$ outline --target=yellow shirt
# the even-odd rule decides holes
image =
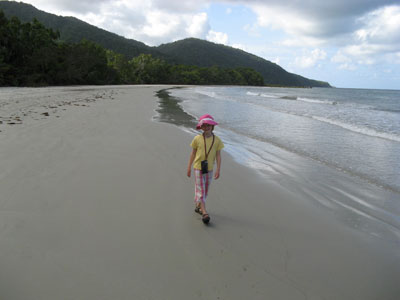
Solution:
[[[213,170],[213,165],[216,158],[216,153],[225,147],[220,138],[214,135],[215,139],[212,146],[213,136],[206,138],[206,144],[208,156],[207,158],[208,164],[208,169],[209,171]],[[202,134],[195,136],[191,144],[192,148],[197,150],[193,166],[194,170],[195,169],[201,170],[201,161],[205,160],[205,152],[204,139]],[[211,146],[212,145],[211,151],[209,152]]]

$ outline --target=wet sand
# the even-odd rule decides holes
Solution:
[[[0,151],[0,299],[245,299],[398,299],[400,295],[398,280],[400,276],[400,243],[381,239],[351,228],[321,207],[312,204],[303,197],[266,180],[254,171],[237,164],[224,152],[221,178],[213,182],[208,201],[211,224],[204,227],[198,214],[193,211],[193,179],[186,178],[186,168],[192,135],[172,125],[152,121],[157,105],[155,92],[165,87],[155,86],[133,86],[129,87],[90,87],[46,89],[46,99],[38,92],[37,101],[30,106],[12,102],[1,106]],[[3,104],[6,92],[0,90]]]

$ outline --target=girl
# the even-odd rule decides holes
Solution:
[[[221,160],[221,156],[220,152],[224,145],[219,137],[215,136],[213,133],[214,126],[218,124],[211,115],[207,114],[200,117],[199,121],[196,127],[197,130],[201,129],[203,133],[196,136],[191,143],[192,151],[189,159],[187,171],[187,176],[191,178],[191,167],[193,163],[195,179],[195,201],[196,205],[195,212],[202,214],[202,220],[206,225],[210,221],[210,217],[206,210],[205,203],[209,188],[213,175],[213,169],[215,159],[217,161],[217,167],[213,178],[218,179],[220,176]]]

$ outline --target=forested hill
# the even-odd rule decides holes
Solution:
[[[288,86],[330,87],[329,83],[308,79],[299,75],[293,74],[288,72],[278,65],[257,56],[238,49],[194,38],[189,38],[179,41],[162,45],[157,48],[160,52],[169,56],[172,60],[182,64],[195,65],[205,67],[216,65],[227,68],[245,66],[254,69],[262,75],[266,84],[272,84]]]
[[[122,37],[91,25],[73,17],[66,17],[58,16],[41,11],[31,5],[20,2],[0,1],[0,9],[4,12],[7,17],[15,16],[24,22],[30,22],[35,18],[47,27],[54,29],[59,31],[61,39],[67,42],[79,42],[84,39],[97,43],[105,48],[124,55],[129,59],[137,56],[140,54],[150,54],[155,57],[160,58],[169,63],[190,65],[204,67],[216,66],[233,68],[238,67],[244,67],[251,68],[259,72],[263,76],[265,85],[299,86],[322,87],[330,87],[329,83],[320,81],[312,80],[288,72],[276,64],[238,49],[201,40],[191,38],[172,43],[162,45],[158,47],[150,47],[141,42]]]

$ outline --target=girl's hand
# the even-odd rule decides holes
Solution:
[[[214,179],[218,179],[220,176],[220,171],[218,170],[217,169],[214,175]]]
[[[196,152],[197,154],[197,149],[192,149],[192,150],[189,160],[187,168],[187,176],[190,177],[191,177],[191,170],[194,159],[195,161]]]

